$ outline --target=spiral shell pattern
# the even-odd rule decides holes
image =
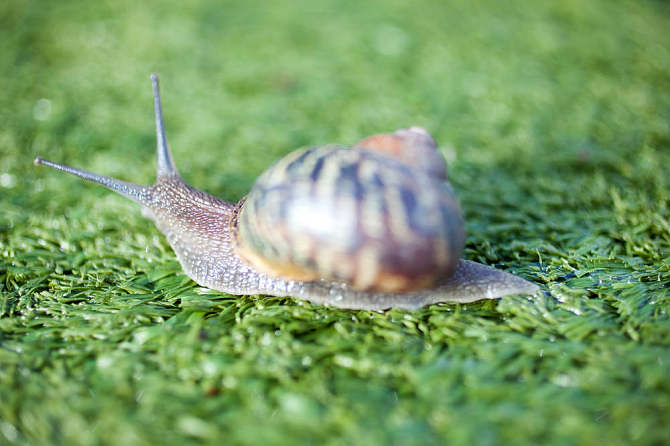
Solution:
[[[453,273],[463,250],[464,226],[458,201],[447,183],[397,161],[357,147],[322,146],[295,151],[281,159],[259,177],[233,218],[237,252],[252,265],[269,274],[287,279],[304,280],[326,279],[346,282],[355,289],[393,292],[424,288]]]

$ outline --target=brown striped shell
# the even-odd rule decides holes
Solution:
[[[446,179],[446,167],[431,137],[422,129],[414,127],[391,134],[370,137],[353,147],[331,146],[314,147],[293,152],[277,162],[260,176],[245,199],[238,206],[233,222],[237,253],[259,270],[284,279],[305,280],[327,279],[349,283],[353,289],[392,292],[405,291],[430,287],[440,278],[449,277],[455,270],[463,249],[465,235],[460,206]]]

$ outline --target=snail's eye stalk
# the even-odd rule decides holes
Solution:
[[[44,165],[95,183],[99,184],[132,200],[141,204],[147,204],[150,200],[151,191],[149,187],[126,182],[114,178],[101,175],[88,171],[63,164],[57,163],[38,157],[34,161],[34,165]]]
[[[113,178],[97,174],[92,172],[62,164],[57,163],[38,157],[34,161],[34,165],[44,165],[70,174],[78,177],[104,186],[132,200],[145,205],[149,203],[151,198],[151,188],[148,186],[143,186],[126,182]],[[157,145],[157,175],[159,179],[165,177],[179,177],[178,173],[173,161],[167,142],[160,96],[158,74],[151,74],[153,92]]]
[[[175,165],[168,146],[162,110],[159,86],[159,79],[157,74],[152,74],[151,76],[154,100],[154,104],[157,144],[157,174],[158,178],[169,176],[178,176],[178,172]]]

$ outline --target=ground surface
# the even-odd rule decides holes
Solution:
[[[106,444],[110,445],[211,443],[266,444],[610,444],[668,444],[670,411],[670,124],[670,10],[662,1],[526,2],[339,2],[186,2],[180,7],[145,6],[143,2],[28,2],[9,0],[0,7],[0,444]],[[102,189],[30,163],[38,155],[140,183],[154,181],[154,140],[149,77],[150,72],[161,73],[169,137],[179,168],[189,183],[231,201],[243,196],[257,175],[276,158],[299,146],[336,142],[348,144],[367,135],[416,124],[430,129],[441,145],[469,224],[466,257],[512,271],[540,285],[544,294],[464,305],[442,304],[415,311],[339,311],[288,299],[230,296],[200,288],[184,276],[167,243],[135,205]]]

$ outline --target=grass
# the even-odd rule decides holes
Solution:
[[[136,445],[147,444],[557,444],[661,445],[670,443],[670,391],[670,44],[670,9],[662,1],[456,2],[184,2],[180,7],[136,2],[25,2],[9,0],[0,7],[0,444]],[[299,146],[335,142],[350,143],[365,136],[415,124],[429,128],[442,147],[469,226],[465,257],[515,272],[543,286],[543,294],[464,305],[442,304],[415,311],[341,311],[294,300],[255,296],[233,297],[198,287],[184,275],[165,240],[134,204],[99,188],[30,164],[37,155],[144,184],[154,180],[154,148],[149,72],[161,73],[168,134],[180,170],[189,183],[231,201],[240,198],[272,160]]]

